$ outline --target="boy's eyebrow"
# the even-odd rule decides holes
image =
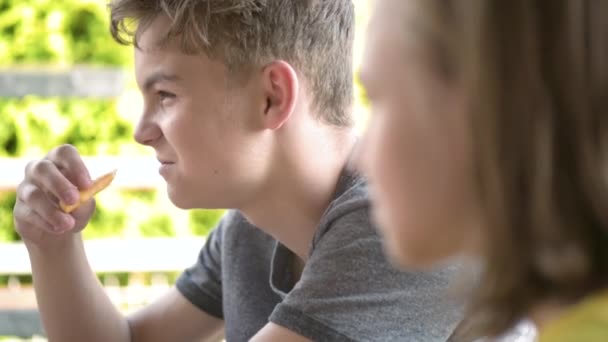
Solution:
[[[175,82],[180,80],[181,78],[179,76],[172,74],[168,74],[164,72],[160,71],[157,71],[148,76],[145,81],[143,86],[143,90],[146,92],[155,84],[162,81],[170,81]]]

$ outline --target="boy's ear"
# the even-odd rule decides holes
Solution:
[[[265,128],[275,130],[281,128],[290,117],[294,110],[299,89],[299,81],[296,73],[292,66],[286,62],[278,60],[267,65],[263,68],[262,75],[263,94],[265,102],[264,104],[262,121]]]

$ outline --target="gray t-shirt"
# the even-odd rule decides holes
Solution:
[[[224,320],[226,341],[247,341],[270,321],[315,341],[446,341],[461,317],[463,305],[447,299],[448,283],[461,266],[449,265],[432,272],[401,272],[392,267],[384,255],[380,237],[370,223],[368,193],[362,178],[350,172],[345,172],[338,185],[334,200],[323,215],[311,245],[310,254],[299,281],[295,282],[292,270],[293,253],[273,238],[251,224],[238,211],[230,211],[210,235],[195,265],[184,272],[177,281],[177,289],[193,304],[209,314]]]

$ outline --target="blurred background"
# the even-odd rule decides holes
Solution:
[[[133,129],[141,110],[141,99],[134,80],[131,48],[114,43],[108,31],[108,14],[105,0],[0,0],[0,341],[44,341],[43,332],[38,319],[27,254],[14,230],[12,212],[15,201],[15,188],[23,176],[23,169],[29,160],[42,157],[52,148],[65,143],[75,145],[83,155],[94,177],[117,167],[118,175],[111,187],[97,196],[97,210],[84,234],[90,261],[113,301],[125,311],[137,309],[171,286],[181,271],[193,263],[207,233],[217,222],[223,212],[218,210],[178,210],[167,199],[163,181],[158,175],[153,151],[136,144],[132,138]],[[357,29],[355,71],[360,62],[369,10],[367,0],[354,0],[357,12]],[[357,83],[355,111],[359,130],[365,125],[366,108],[361,87]]]

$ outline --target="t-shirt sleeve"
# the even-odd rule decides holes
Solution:
[[[454,266],[430,272],[401,272],[392,267],[385,257],[379,237],[370,224],[366,210],[357,210],[338,218],[316,243],[299,281],[272,314],[269,320],[315,341],[446,341],[461,317],[461,304],[445,299],[449,280],[454,272]]]
[[[176,286],[182,295],[194,305],[203,311],[217,318],[223,319],[222,298],[222,238],[224,227],[228,219],[226,215],[209,235],[204,246],[199,253],[196,263],[191,267],[185,270],[177,279]]]

